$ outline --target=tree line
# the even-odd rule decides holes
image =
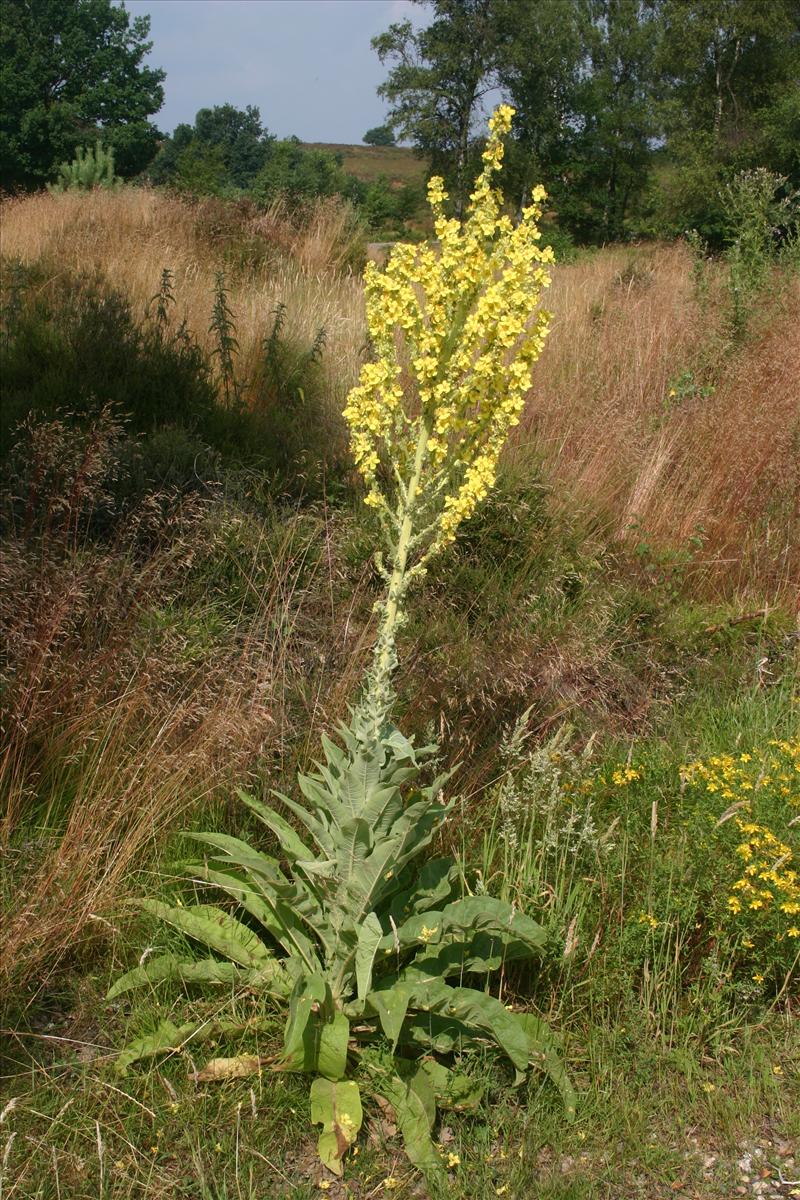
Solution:
[[[762,166],[785,177],[787,190],[800,187],[800,2],[796,0],[414,0],[430,12],[430,24],[419,30],[408,20],[394,24],[372,44],[390,72],[378,91],[389,103],[388,128],[429,156],[434,170],[445,175],[457,209],[462,211],[481,145],[484,109],[501,97],[517,109],[509,151],[507,196],[519,208],[535,182],[546,184],[561,225],[582,241],[613,240],[632,232],[670,233],[694,226],[713,244],[722,237],[719,190],[739,171]]]
[[[378,90],[389,106],[385,123],[364,135],[368,144],[410,143],[448,183],[455,209],[462,214],[483,142],[486,111],[502,98],[517,108],[504,175],[507,199],[519,211],[534,184],[544,182],[560,227],[581,243],[673,234],[694,227],[713,246],[725,237],[720,193],[737,173],[760,166],[782,177],[785,197],[800,189],[800,0],[416,0],[430,18],[424,29],[402,20],[372,41],[388,75]],[[148,17],[134,17],[111,0],[4,0],[0,37],[0,189],[41,188],[80,147],[102,142],[114,153],[114,169],[124,179],[141,175],[193,191],[229,195],[244,192],[263,202],[280,192],[302,197],[339,193],[354,199],[375,226],[410,216],[420,197],[379,182],[366,187],[344,173],[336,156],[266,132],[257,108],[238,109],[228,104],[200,110],[193,125],[183,124],[165,138],[151,119],[163,104],[164,72],[144,63],[151,48]]]

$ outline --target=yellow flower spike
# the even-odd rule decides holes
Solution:
[[[446,191],[441,177],[431,177],[427,191],[438,245],[396,244],[383,272],[370,263],[365,273],[366,320],[375,360],[364,364],[344,410],[355,464],[366,485],[366,503],[378,512],[391,555],[384,576],[388,585],[368,692],[372,708],[385,702],[396,657],[394,641],[406,589],[413,578],[423,573],[428,560],[450,543],[494,486],[500,455],[511,429],[519,423],[536,360],[542,355],[551,315],[539,307],[543,291],[550,283],[551,248],[541,249],[537,223],[546,192],[537,186],[517,226],[501,211],[502,197],[494,182],[504,160],[503,137],[509,132],[515,110],[503,104],[492,115],[481,167],[462,222],[445,215]]]

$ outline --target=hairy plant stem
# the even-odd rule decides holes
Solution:
[[[420,426],[412,471],[405,492],[401,494],[397,513],[398,535],[392,550],[392,566],[389,574],[386,597],[381,606],[382,616],[374,651],[373,662],[365,692],[360,707],[363,714],[375,728],[376,733],[383,724],[394,699],[391,678],[397,665],[396,632],[402,618],[402,604],[410,579],[408,560],[414,533],[415,503],[426,458],[427,446],[431,431],[429,423],[423,419]]]

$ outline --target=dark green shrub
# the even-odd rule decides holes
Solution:
[[[131,431],[144,434],[168,422],[199,430],[206,425],[215,407],[215,390],[204,354],[189,335],[166,337],[155,323],[138,325],[127,300],[98,279],[61,276],[48,278],[45,286],[28,287],[16,301],[17,310],[0,347],[4,429],[10,430],[32,412],[51,415],[62,410],[78,415],[96,413],[106,404],[129,417]],[[42,278],[34,272],[29,275],[30,282],[41,284]]]
[[[260,204],[267,204],[277,196],[288,195],[294,198],[308,199],[340,193],[345,194],[347,190],[347,179],[336,156],[330,152],[303,146],[297,138],[291,138],[271,144],[266,161],[249,188],[250,195]]]
[[[214,372],[208,357],[185,326],[172,326],[172,277],[166,269],[143,322],[136,321],[128,300],[97,278],[57,276],[19,266],[7,270],[0,329],[0,377],[2,381],[3,455],[14,445],[15,431],[32,413],[44,418],[69,414],[69,422],[83,427],[106,408],[125,422],[131,441],[126,450],[119,495],[130,501],[155,487],[194,491],[242,469],[250,475],[249,494],[311,498],[338,486],[344,478],[344,439],[342,427],[328,405],[321,359],[325,340],[322,328],[309,346],[286,335],[284,306],[279,306],[264,340],[262,359],[249,379],[234,374],[235,319],[218,280],[215,313],[219,367]]]

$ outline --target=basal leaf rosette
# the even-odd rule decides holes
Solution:
[[[544,190],[538,186],[516,226],[501,210],[501,195],[492,183],[503,162],[503,138],[509,131],[514,110],[503,104],[494,113],[479,175],[463,222],[446,216],[443,180],[434,176],[427,187],[437,241],[420,245],[397,244],[383,272],[370,263],[365,276],[367,322],[375,358],[365,365],[345,409],[355,462],[367,485],[366,503],[378,510],[393,539],[398,535],[403,516],[413,509],[415,564],[411,572],[421,570],[425,560],[455,538],[458,526],[472,514],[494,484],[500,453],[512,427],[517,425],[531,381],[532,368],[542,351],[551,315],[539,307],[543,289],[549,286],[553,249],[540,246],[539,220]],[[380,465],[384,464],[392,479],[390,487]]]

